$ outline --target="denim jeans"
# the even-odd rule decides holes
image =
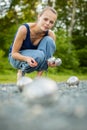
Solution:
[[[20,53],[21,54],[25,56],[28,56],[34,58],[35,60],[35,61],[39,64],[35,67],[28,66],[30,65],[26,62],[17,60],[12,57],[11,52],[9,55],[9,59],[10,63],[13,67],[17,69],[21,69],[23,73],[29,73],[35,71],[40,71],[47,70],[48,66],[47,63],[47,59],[51,57],[51,55],[52,57],[55,51],[56,47],[56,46],[53,39],[51,37],[47,36],[45,36],[40,42],[38,47],[37,49],[33,49],[21,50]]]

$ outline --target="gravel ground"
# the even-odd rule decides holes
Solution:
[[[49,101],[49,96],[41,98],[37,101],[37,98],[36,100],[27,102],[25,101],[23,95],[22,97],[22,93],[19,92],[17,86],[14,84],[0,84],[0,130],[87,130],[87,81],[80,81],[80,82],[77,88],[75,87],[70,88],[65,82],[62,82],[58,83],[58,90],[55,94],[55,96],[54,100]]]

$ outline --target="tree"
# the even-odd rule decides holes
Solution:
[[[59,15],[58,16],[58,20],[56,26],[56,31],[58,32],[61,28],[67,31],[68,33],[67,37],[68,36],[71,37],[70,45],[68,42],[68,46],[70,47],[70,50],[72,50],[71,46],[74,45],[74,52],[77,58],[76,57],[76,61],[79,61],[79,66],[77,67],[84,68],[84,66],[86,71],[87,69],[86,70],[87,62],[87,56],[86,58],[87,52],[87,12],[86,14],[87,10],[87,1],[85,0],[69,0],[65,1],[61,0],[62,1],[57,0],[55,5],[57,6],[55,7],[57,10]],[[66,58],[66,55],[65,56]]]

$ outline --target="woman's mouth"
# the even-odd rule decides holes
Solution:
[[[45,30],[48,30],[48,27],[45,26],[45,28],[44,26]]]

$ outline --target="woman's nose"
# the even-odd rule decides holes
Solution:
[[[46,24],[49,25],[50,23],[50,21],[46,21]]]

